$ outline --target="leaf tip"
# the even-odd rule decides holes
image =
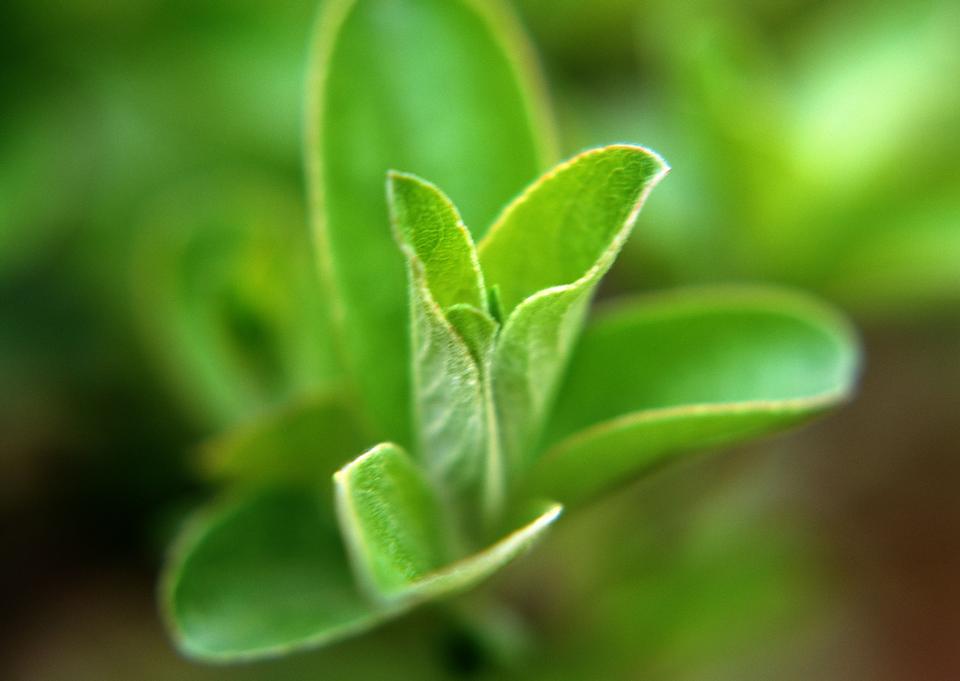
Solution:
[[[367,450],[343,466],[333,474],[334,481],[344,481],[351,475],[353,471],[360,467],[369,460],[378,456],[387,450],[400,450],[399,445],[391,442],[382,442]]]
[[[545,527],[553,524],[563,514],[564,508],[563,504],[559,502],[551,502],[547,509],[534,523],[535,526],[540,527]]]

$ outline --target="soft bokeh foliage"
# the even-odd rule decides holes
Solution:
[[[645,229],[631,239],[603,294],[688,283],[763,280],[811,287],[867,322],[868,383],[846,426],[832,422],[765,450],[769,463],[753,449],[710,463],[694,462],[597,506],[543,547],[549,577],[523,563],[503,584],[531,620],[544,623],[545,668],[517,666],[529,678],[765,678],[955,678],[959,608],[949,589],[960,562],[955,495],[960,288],[960,193],[955,159],[960,148],[960,18],[950,0],[722,2],[516,0],[516,8],[534,37],[551,86],[564,152],[599,143],[637,141],[657,147],[676,169],[646,207]],[[206,494],[196,462],[241,480],[250,473],[217,460],[218,440],[197,457],[195,443],[286,398],[303,398],[332,377],[324,356],[325,310],[304,311],[299,303],[312,300],[301,159],[302,94],[314,2],[6,1],[0,9],[4,27],[0,135],[0,508],[6,528],[3,602],[11,604],[11,642],[0,655],[0,676],[28,681],[63,679],[296,679],[319,673],[381,679],[385,673],[440,679],[475,666],[476,633],[464,619],[448,622],[429,612],[337,649],[279,663],[225,670],[197,668],[174,657],[155,615],[153,575],[180,511]],[[168,324],[159,308],[182,302],[145,264],[163,262],[165,248],[212,249],[223,269],[182,280],[217,294],[194,326]],[[296,266],[270,236],[230,235],[240,218],[296,236]],[[299,341],[262,354],[275,324],[304,331]],[[487,645],[514,660],[524,640]],[[295,281],[304,298],[285,299],[277,280]],[[356,446],[344,417],[332,415],[344,429],[343,459]],[[262,450],[246,441],[254,472]],[[144,289],[157,297],[156,309],[144,310]],[[186,233],[193,225],[205,235],[194,243]],[[486,613],[507,631],[503,613]],[[199,348],[234,348],[219,356]]]

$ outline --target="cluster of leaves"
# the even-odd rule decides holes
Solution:
[[[251,659],[331,642],[388,621],[421,603],[460,592],[493,574],[535,541],[567,509],[649,471],[679,453],[726,445],[792,425],[838,404],[850,394],[858,353],[848,327],[833,312],[797,293],[754,288],[695,290],[623,301],[588,321],[590,299],[630,235],[647,194],[667,171],[662,159],[642,147],[620,143],[583,152],[539,177],[518,195],[552,158],[549,130],[522,38],[497,4],[470,0],[332,0],[324,5],[315,46],[314,78],[309,85],[307,161],[322,269],[341,352],[340,365],[306,385],[328,382],[330,390],[251,418],[206,448],[209,472],[226,488],[223,500],[199,514],[182,531],[164,577],[164,604],[174,637],[186,654],[209,660]],[[312,363],[292,361],[324,325],[266,324],[277,340],[268,375],[298,381]],[[175,347],[204,336],[204,352],[219,352],[204,315],[216,314],[216,306],[193,305],[183,328],[169,338]],[[297,319],[297,310],[326,309],[309,299],[310,285],[293,285],[276,320]],[[254,411],[258,393],[268,405],[299,391],[260,391],[239,406],[212,392],[220,414]],[[263,362],[215,362],[215,371],[236,375],[235,386],[262,375]],[[229,288],[195,286],[220,304]],[[291,253],[294,273],[310,269]],[[439,182],[461,208],[422,176]]]

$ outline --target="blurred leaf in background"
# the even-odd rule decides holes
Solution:
[[[558,51],[547,59],[560,80],[565,139],[574,146],[627,139],[656,139],[662,152],[684,171],[651,204],[653,227],[632,243],[633,267],[621,269],[624,281],[647,284],[679,281],[756,278],[808,285],[871,316],[928,315],[955,308],[959,301],[960,181],[953,162],[960,148],[960,91],[951,84],[960,70],[960,7],[945,0],[829,3],[787,2],[605,2],[589,9],[603,19],[569,21],[540,0],[520,0],[535,33]],[[577,70],[574,65],[613,50],[616,44],[617,66],[598,78]],[[602,52],[593,49],[596,25],[612,27]]]
[[[214,176],[186,182],[149,205],[134,270],[138,313],[143,323],[145,339],[169,372],[186,404],[200,417],[200,422],[217,430],[238,423],[267,409],[332,388],[337,372],[327,310],[301,200],[295,191],[281,182],[249,175]]]
[[[598,677],[615,679],[642,678],[670,680],[768,678],[774,668],[779,678],[808,678],[826,658],[822,643],[833,635],[829,625],[838,614],[830,583],[821,567],[823,547],[811,527],[800,520],[793,500],[782,497],[787,472],[782,455],[756,451],[717,459],[690,460],[572,515],[540,550],[536,565],[521,565],[506,588],[527,615],[538,622],[544,654],[526,659],[512,678],[575,679]]]
[[[205,432],[248,409],[251,392],[263,391],[265,403],[304,386],[288,381],[287,369],[295,363],[310,383],[325,381],[323,340],[310,270],[300,162],[301,99],[310,26],[317,3],[311,0],[270,7],[260,2],[156,2],[152,0],[37,2],[10,1],[0,5],[3,26],[0,109],[0,502],[9,541],[4,583],[21,585],[2,594],[15,613],[30,602],[29,594],[81,576],[88,565],[118,564],[134,570],[152,570],[165,510],[196,485],[185,476],[184,454]],[[173,312],[165,321],[161,305],[141,316],[134,283],[140,231],[162,243],[164,234],[181,237],[205,218],[216,223],[225,248],[216,278],[193,283],[215,289],[220,308]],[[185,334],[194,333],[194,341],[228,344],[238,336],[263,336],[260,324],[290,324],[303,305],[307,328],[290,347],[275,348],[276,363],[240,348],[227,368],[204,367],[184,344]],[[300,289],[303,300],[276,299],[275,271]],[[298,266],[281,268],[275,259],[284,248],[300,256]],[[184,371],[194,371],[198,380],[192,391],[177,391]],[[259,224],[257,236],[233,238],[252,221]],[[150,314],[153,331],[147,344],[141,323]],[[164,224],[163,211],[186,224]],[[237,318],[213,319],[228,307]],[[273,254],[259,252],[258,244],[272,244]],[[214,198],[223,215],[211,215]]]
[[[177,452],[196,437],[190,431],[210,426],[209,416],[187,415],[198,406],[222,418],[225,405],[210,406],[210,380],[184,403],[143,347],[132,280],[141,227],[158,228],[143,216],[164,186],[188,199],[187,177],[253,175],[265,189],[251,189],[251,196],[227,196],[228,191],[247,193],[242,180],[208,181],[194,193],[215,192],[225,212],[236,198],[255,204],[260,193],[261,215],[271,201],[283,204],[286,223],[277,228],[308,244],[307,225],[300,221],[304,204],[300,166],[301,97],[309,29],[317,3],[305,0],[270,9],[258,2],[156,2],[148,0],[108,3],[71,0],[64,2],[8,2],[0,9],[10,40],[3,40],[3,115],[0,119],[0,312],[0,362],[6,379],[0,385],[4,478],[28,484],[11,484],[11,494],[26,498],[52,485],[50,467],[81,467],[83,480],[112,489],[117,499],[127,496],[125,477],[138,465],[128,451],[141,451],[144,464],[158,475],[145,477],[140,494],[149,497],[176,479]],[[169,206],[189,220],[190,206]],[[243,306],[262,294],[246,289]],[[214,199],[197,196],[197,212]],[[182,344],[160,352],[188,354]]]

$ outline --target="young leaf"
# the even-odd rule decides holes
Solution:
[[[435,490],[403,450],[393,444],[380,444],[335,473],[336,506],[342,533],[361,582],[375,596],[390,597],[449,560],[449,538],[446,534],[444,509]]]
[[[416,258],[422,266],[425,280],[437,305],[445,310],[454,305],[461,304],[484,308],[485,290],[473,242],[454,205],[437,187],[411,174],[392,171],[388,175],[388,200],[392,223],[397,233],[397,239],[408,258]]]
[[[402,410],[395,408],[409,397],[409,377],[402,262],[390,240],[382,179],[389,168],[402,168],[432,179],[448,190],[459,204],[469,225],[487,226],[501,206],[552,159],[545,118],[532,70],[519,32],[498,2],[464,0],[329,0],[319,20],[308,106],[308,166],[316,229],[327,279],[334,292],[342,344],[359,392],[380,436],[409,442],[409,422]]]
[[[548,504],[518,528],[483,550],[455,561],[449,559],[460,552],[452,543],[443,524],[442,504],[435,491],[401,448],[382,443],[335,474],[337,508],[344,537],[361,580],[374,595],[389,603],[401,603],[409,606],[422,600],[450,595],[484,580],[511,561],[531,545],[561,513],[560,504]]]
[[[613,262],[633,228],[644,199],[668,169],[657,155],[639,146],[617,145],[585,152],[549,172],[509,206],[480,245],[480,261],[489,285],[498,287],[500,304],[507,318],[494,355],[493,380],[505,449],[513,470],[522,470],[531,463],[530,453],[550,405],[555,388],[581,324],[583,313],[595,288]]]
[[[693,291],[631,301],[591,324],[577,349],[547,433],[548,449],[533,472],[533,489],[568,502],[582,501],[612,485],[645,472],[670,457],[688,451],[734,443],[811,418],[845,400],[851,392],[859,366],[857,344],[847,326],[835,313],[798,294],[766,289],[723,289],[710,292]]]
[[[485,371],[490,359],[490,355],[496,335],[499,330],[499,323],[486,311],[467,305],[455,305],[446,310],[446,319],[456,331],[466,345],[478,367]]]
[[[317,492],[285,488],[227,502],[197,517],[181,537],[168,566],[164,582],[164,598],[168,621],[179,648],[190,657],[212,661],[240,660],[281,655],[296,649],[320,646],[370,628],[393,614],[370,603],[357,591],[334,518]]]
[[[452,204],[436,187],[407,174],[391,173],[388,184],[391,217],[398,240],[408,262],[412,318],[413,380],[416,431],[420,454],[432,477],[457,494],[456,501],[467,500],[466,506],[457,510],[468,512],[485,504],[494,515],[500,508],[503,484],[502,469],[487,368],[497,325],[483,310],[485,289],[471,238]]]

